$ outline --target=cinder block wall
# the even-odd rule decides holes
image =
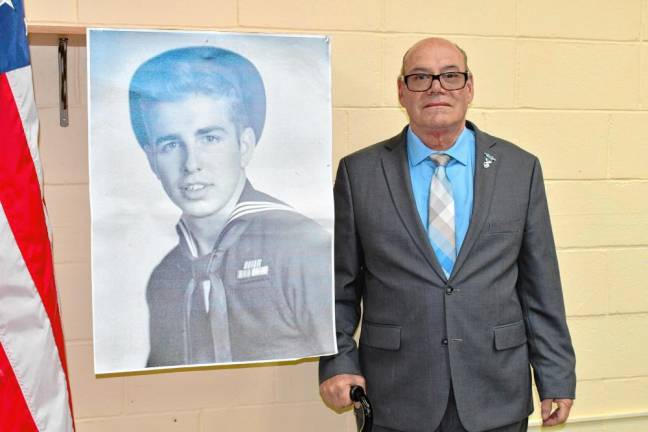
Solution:
[[[562,272],[570,326],[577,352],[578,391],[569,431],[648,431],[648,92],[648,0],[605,1],[601,0],[508,0],[448,2],[377,0],[218,0],[196,0],[189,2],[141,0],[27,0],[28,23],[45,34],[54,26],[69,26],[72,33],[86,26],[184,28],[261,32],[326,34],[332,37],[334,137],[334,159],[399,132],[407,120],[397,101],[395,82],[403,52],[416,40],[433,34],[452,38],[466,49],[476,82],[476,97],[469,115],[482,129],[513,141],[539,156],[543,163]],[[41,145],[46,181],[46,197],[54,230],[55,258],[78,431],[353,431],[353,420],[348,413],[336,414],[323,406],[317,392],[316,362],[98,378],[93,375],[89,249],[85,37],[73,35],[69,52],[70,128],[58,127],[56,35],[34,34],[31,39],[37,101],[41,118]]]

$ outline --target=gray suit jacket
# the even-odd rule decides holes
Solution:
[[[467,122],[476,135],[476,165],[473,210],[469,228],[449,280],[444,276],[415,207],[408,168],[405,130],[399,135],[345,157],[340,163],[335,184],[335,248],[336,322],[339,354],[320,360],[320,381],[342,373],[365,375],[368,393],[374,407],[376,425],[402,431],[433,431],[442,419],[452,385],[463,427],[472,432],[482,431],[519,421],[533,412],[530,370],[531,364],[541,398],[575,398],[575,358],[566,321],[558,267],[540,164],[536,158],[515,145],[482,132]],[[352,338],[362,316],[359,347]],[[485,152],[496,158],[486,169],[483,164]]]

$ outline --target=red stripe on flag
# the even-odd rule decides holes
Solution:
[[[16,431],[25,432],[38,431],[37,427],[34,422],[32,416],[24,399],[22,391],[16,378],[11,365],[1,344],[0,345],[0,419],[2,419],[2,427],[7,431]]]
[[[67,377],[67,367],[60,315],[53,271],[52,254],[47,229],[40,186],[19,113],[6,74],[0,74],[0,106],[2,110],[0,114],[0,148],[2,152],[0,159],[0,201],[24,261],[38,292],[49,319],[62,367]],[[69,396],[69,382],[66,377]]]

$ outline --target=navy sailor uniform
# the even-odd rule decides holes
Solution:
[[[275,198],[255,190],[248,182],[212,253],[199,257],[191,235],[181,220],[178,225],[179,244],[168,253],[154,270],[149,280],[146,294],[150,315],[150,352],[146,367],[293,359],[333,352],[335,347],[332,317],[332,256],[330,236],[321,226]]]

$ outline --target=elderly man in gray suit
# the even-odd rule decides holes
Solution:
[[[531,366],[539,393],[544,426],[566,422],[575,394],[575,357],[566,321],[559,273],[539,159],[510,143],[484,133],[465,118],[474,93],[474,79],[467,66],[467,56],[455,43],[432,37],[419,42],[406,52],[398,82],[399,99],[411,122],[399,135],[345,157],[340,163],[334,188],[336,216],[335,229],[336,324],[339,354],[320,360],[320,395],[329,406],[338,410],[350,405],[350,385],[364,386],[374,406],[374,431],[504,432],[526,430],[528,416],[534,410],[531,392]],[[362,316],[359,346],[352,339]]]

